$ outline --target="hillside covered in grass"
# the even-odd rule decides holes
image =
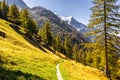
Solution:
[[[45,48],[41,46],[41,48],[39,48],[32,44],[30,42],[24,35],[22,35],[16,31],[10,26],[12,24],[8,22],[1,19],[0,20],[0,31],[6,34],[5,38],[4,39],[1,35],[0,38],[0,80],[57,80],[56,71],[56,65],[62,61],[62,59],[57,56],[56,55]],[[64,79],[65,80],[107,80],[107,78],[101,73],[97,70],[89,67],[86,67],[78,63],[76,63],[73,61],[67,61],[67,59],[64,63],[63,61],[60,67],[61,73]],[[24,32],[21,27],[19,27],[22,34]]]
[[[62,75],[64,79],[65,80],[108,80],[108,78],[103,74],[102,73],[102,72],[94,68],[93,68],[86,66],[81,65],[83,64],[77,63],[74,61],[70,61],[72,60],[68,61],[65,61],[60,67],[62,74]],[[64,67],[68,66],[67,67],[67,68]]]
[[[13,29],[9,26],[10,24],[10,23],[3,20],[0,20],[0,31],[4,32],[6,35],[5,39],[0,36],[0,80],[17,80],[15,79],[22,80],[45,80],[43,79],[48,80],[52,79],[57,80],[56,73],[56,69],[55,67],[57,63],[58,63],[60,59],[55,55],[51,52],[44,48],[40,50],[40,49],[34,46],[27,41],[23,36],[19,34]]]

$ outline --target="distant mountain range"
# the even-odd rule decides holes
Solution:
[[[29,11],[31,15],[31,18],[35,20],[36,21],[38,26],[41,28],[44,22],[49,21],[51,24],[51,28],[54,33],[54,35],[57,35],[62,36],[60,37],[64,39],[66,36],[70,36],[70,38],[71,38],[73,42],[80,42],[78,43],[83,42],[89,42],[89,39],[85,37],[84,37],[82,33],[86,32],[86,26],[81,23],[80,23],[72,17],[68,17],[68,19],[66,18],[65,20],[65,17],[59,17],[51,11],[39,6],[38,7],[34,7],[30,9],[24,2],[23,0],[6,0],[9,5],[14,4],[16,4],[20,9],[24,8],[28,8]]]
[[[88,31],[88,30],[87,26],[79,22],[73,17],[72,16],[68,17],[59,16],[61,19],[62,20],[66,22],[70,25],[74,27],[75,29],[81,33],[84,33]]]

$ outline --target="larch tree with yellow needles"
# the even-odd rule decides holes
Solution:
[[[116,44],[116,41],[118,37],[117,36],[117,35],[119,31],[120,25],[119,27],[120,20],[119,7],[116,2],[118,1],[116,0],[93,0],[93,2],[94,6],[91,8],[92,12],[91,19],[88,26],[89,26],[90,30],[89,35],[90,35],[94,36],[95,40],[94,39],[94,43],[98,43],[99,45],[97,46],[105,46],[103,47],[103,51],[100,52],[105,54],[105,73],[108,77],[112,77],[114,75],[113,72],[114,71],[117,64],[116,63],[118,59],[117,55],[119,54],[118,44]]]

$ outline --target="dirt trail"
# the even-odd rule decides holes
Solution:
[[[59,67],[61,64],[60,62],[56,67],[57,71],[56,75],[57,75],[58,80],[63,80],[62,76],[60,72]]]

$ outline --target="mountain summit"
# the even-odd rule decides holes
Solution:
[[[67,17],[59,16],[63,22],[64,21],[68,23],[68,24],[72,26],[78,31],[82,33],[88,32],[86,31],[88,30],[87,26],[79,22],[73,17],[71,16]]]
[[[23,9],[24,8],[28,8],[28,7],[23,0],[4,0],[6,1],[8,5],[15,4],[18,8]],[[0,0],[0,1],[4,1],[2,0]]]

